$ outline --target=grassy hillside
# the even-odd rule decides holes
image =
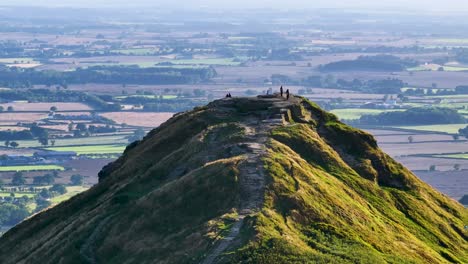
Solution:
[[[88,191],[29,219],[11,230],[0,239],[0,257],[3,263],[199,263],[212,257],[214,263],[411,263],[468,263],[467,232],[462,228],[468,221],[468,212],[463,206],[434,190],[380,150],[371,135],[342,124],[336,117],[321,110],[316,105],[301,98],[293,98],[289,101],[271,97],[267,98],[239,98],[219,100],[201,108],[175,116],[160,127],[150,132],[142,141],[131,144],[117,161],[105,167],[99,174],[100,183]],[[263,199],[261,206],[245,212],[245,203],[253,196],[246,187],[247,173],[265,176],[265,185],[258,183]],[[264,169],[262,173],[249,171],[256,166]],[[265,135],[266,141],[258,139],[260,134]],[[252,146],[260,149],[252,152]]]

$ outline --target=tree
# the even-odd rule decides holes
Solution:
[[[80,124],[77,124],[76,129],[80,131],[80,132],[84,132],[88,130],[87,129],[86,124],[82,123],[78,123]]]
[[[431,165],[429,169],[429,171],[436,171],[436,165]]]
[[[463,136],[468,139],[468,126],[464,127],[466,128],[460,129],[459,130],[459,134]]]
[[[62,195],[68,192],[67,191],[67,190],[65,186],[60,184],[54,184],[50,189],[50,191],[55,192],[56,192]]]
[[[57,111],[57,107],[56,106],[52,106],[50,109],[50,111],[56,112]]]
[[[55,184],[54,183],[55,181],[55,177],[54,176],[50,174],[47,174],[43,176],[43,182],[47,185]]]
[[[9,112],[15,111],[14,110],[13,106],[8,106],[7,109],[8,113]]]
[[[24,185],[26,182],[25,177],[24,179],[23,173],[19,172],[16,172],[13,177],[12,182],[13,185]]]
[[[43,198],[42,198],[39,196],[36,200],[36,202],[37,206],[35,211],[37,212],[42,210],[50,206],[51,204],[51,202]]]
[[[453,135],[452,136],[454,141],[458,141],[460,136],[461,135],[455,134]]]
[[[43,188],[39,194],[40,197],[46,199],[51,198],[52,196],[51,192],[48,189],[44,188]]]
[[[413,136],[409,136],[408,138],[408,142],[411,143],[415,142],[414,141],[414,140]]]
[[[72,185],[78,186],[83,184],[84,177],[82,175],[76,174],[71,176],[71,181]]]
[[[9,203],[5,203],[7,204],[0,204],[0,226],[4,225],[13,226],[17,224],[27,217],[29,213],[25,207]]]
[[[42,137],[38,139],[38,141],[41,145],[46,146],[48,145],[48,138],[46,137]]]
[[[130,142],[133,142],[139,140],[141,140],[145,135],[145,131],[141,128],[139,128],[133,132],[134,134],[128,138],[129,143]]]
[[[7,148],[8,147],[10,146],[10,141],[8,140],[6,140],[4,144]]]
[[[459,165],[461,164],[454,164],[454,170],[459,171],[461,166]]]
[[[51,146],[54,146],[56,142],[56,140],[54,139],[52,139],[50,140]]]
[[[20,144],[14,141],[12,142],[10,142],[10,146],[14,148],[17,148],[19,145]]]

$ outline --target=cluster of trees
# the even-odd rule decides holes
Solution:
[[[402,59],[398,57],[390,55],[378,55],[376,56],[361,56],[354,60],[345,60],[331,63],[319,66],[319,70],[326,72],[335,71],[385,71],[390,72],[401,71],[405,71],[407,67],[414,67],[419,64],[415,61],[407,59]]]
[[[18,101],[41,102],[79,102],[84,103],[88,105],[97,110],[104,111],[121,111],[121,106],[117,103],[110,103],[102,99],[101,97],[87,93],[76,91],[63,90],[39,89],[29,89],[23,90],[4,90],[0,91],[0,99],[7,101]],[[13,111],[13,108],[12,108],[7,110],[9,111]]]
[[[401,80],[396,78],[391,78],[375,80],[364,80],[354,79],[350,81],[343,79],[336,79],[333,75],[329,75],[323,76],[315,75],[317,76],[309,76],[303,79],[299,82],[297,84],[305,86],[314,87],[331,88],[349,90],[357,91],[367,93],[390,94],[396,94],[401,92],[401,88],[405,87],[407,84]],[[283,78],[282,81],[288,80],[289,79]]]
[[[37,176],[33,178],[33,185],[42,186],[51,185],[55,183],[55,179],[59,176],[57,171],[55,171],[51,174],[48,173],[42,176]],[[22,186],[27,184],[27,182],[22,172],[17,172],[13,175],[12,179],[11,184],[15,186]],[[82,175],[76,174],[71,176],[70,180],[70,184],[73,185],[78,186],[83,184],[84,177]],[[2,183],[0,180],[0,185],[1,187]],[[143,135],[144,137],[144,133],[143,131]]]
[[[63,86],[67,84],[81,84],[90,83],[113,84],[182,84],[199,83],[203,81],[207,81],[216,76],[216,71],[212,68],[177,68],[165,67],[143,68],[136,66],[97,66],[86,68],[79,68],[74,71],[58,72],[60,71],[41,71],[33,69],[29,69],[1,66],[0,69],[0,85],[8,87],[15,87],[28,88],[34,85],[54,85],[59,84]]]
[[[144,130],[140,128],[136,130],[135,130],[132,135],[131,135],[127,137],[129,143],[136,141],[141,140],[145,135],[146,134]]]
[[[466,128],[459,129],[459,131],[458,131],[461,136],[463,136],[468,139],[468,126],[464,127]]]
[[[455,89],[455,93],[458,94],[468,94],[468,86],[464,85],[466,86],[457,86]]]
[[[74,136],[75,137],[88,136],[92,134],[107,133],[113,133],[117,131],[115,127],[108,124],[104,126],[100,126],[90,125],[88,126],[84,123],[79,123],[74,127],[76,128],[73,128],[74,124],[69,124],[68,130],[73,132]]]
[[[32,124],[29,130],[17,131],[0,131],[0,139],[1,141],[5,141],[5,146],[18,147],[19,145],[18,143],[13,141],[14,140],[23,140],[38,139],[39,142],[43,145],[47,145],[46,142],[48,142],[48,136],[49,138],[48,130],[40,127],[36,124]]]
[[[10,191],[12,195],[5,197],[0,197],[0,226],[14,226],[31,214],[31,213],[28,209],[28,204],[32,203],[36,203],[36,208],[33,212],[38,212],[45,208],[49,207],[52,203],[47,199],[67,193],[67,189],[65,185],[59,184],[54,184],[54,178],[57,177],[57,173],[43,175],[45,176],[35,177],[33,181],[34,185],[42,186],[47,185],[53,185],[49,188],[29,186],[31,187],[24,187],[26,181],[22,173],[18,171],[13,177],[12,184],[17,186],[7,188],[1,186],[4,184],[0,178],[0,189],[4,191]],[[71,177],[71,185],[82,185],[84,177],[78,174]],[[27,196],[16,197],[14,193],[16,191],[36,193],[36,195],[31,198]]]
[[[421,125],[442,124],[446,124],[465,123],[466,121],[465,117],[461,115],[455,110],[447,108],[440,108],[436,107],[434,108],[412,108],[402,112],[386,112],[376,115],[363,115],[358,121],[359,124],[366,125]]]
[[[10,203],[0,203],[0,226],[13,226],[17,224],[27,217],[28,217],[30,213],[29,212],[26,207],[23,203],[16,204]]]
[[[464,63],[468,63],[468,49],[464,48],[458,48],[460,49],[455,49],[455,59],[459,62]]]
[[[6,111],[10,112],[14,111],[14,107],[12,106],[8,106],[6,110]],[[6,109],[2,106],[0,106],[0,112],[4,112],[5,110]]]

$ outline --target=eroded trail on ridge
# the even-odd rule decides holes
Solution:
[[[262,158],[266,155],[266,143],[270,132],[273,128],[284,125],[284,121],[279,108],[264,118],[253,118],[240,124],[245,129],[245,142],[239,143],[246,151],[247,158],[239,166],[239,179],[241,190],[241,195],[242,199],[238,211],[238,218],[232,226],[228,235],[220,239],[205,259],[200,263],[205,264],[217,263],[218,258],[222,255],[224,251],[232,245],[234,240],[238,237],[245,218],[258,213],[261,209],[264,201],[265,175]],[[285,101],[278,99],[279,102]]]

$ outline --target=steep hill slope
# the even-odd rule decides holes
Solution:
[[[372,136],[343,124],[311,102],[295,96],[289,101],[273,97],[223,99],[186,113],[179,114],[148,134],[142,141],[131,144],[117,161],[105,167],[99,174],[100,184],[56,207],[35,216],[12,229],[0,239],[0,258],[2,263],[351,263],[468,263],[467,231],[463,229],[468,220],[468,212],[463,206],[434,190],[380,150]]]

